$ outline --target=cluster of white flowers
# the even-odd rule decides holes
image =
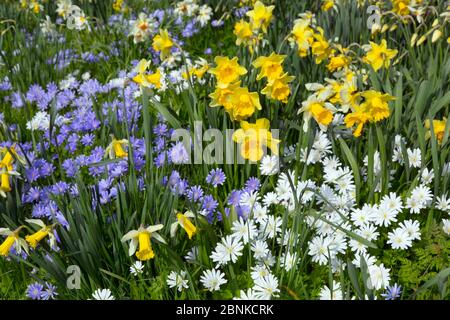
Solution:
[[[57,7],[56,11],[67,23],[67,28],[73,30],[80,30],[89,29],[89,26],[85,14],[81,8],[77,6],[72,4],[71,0],[57,0]]]
[[[346,166],[333,154],[330,140],[325,132],[318,132],[310,148],[301,150],[301,160],[307,165],[317,164],[324,172],[318,179],[301,179],[292,171],[280,173],[273,190],[242,191],[238,203],[242,207],[250,208],[249,212],[244,213],[232,222],[230,234],[225,234],[218,242],[210,255],[214,267],[201,273],[200,282],[208,291],[217,291],[228,282],[226,275],[221,269],[237,263],[248,251],[251,255],[250,275],[254,286],[242,289],[235,299],[270,299],[279,296],[280,290],[278,277],[280,268],[286,272],[296,270],[302,256],[299,252],[300,236],[293,228],[289,220],[301,212],[306,218],[306,222],[313,232],[306,249],[313,262],[323,266],[331,265],[333,275],[339,274],[347,266],[344,260],[351,254],[352,264],[359,268],[367,267],[368,276],[366,287],[375,290],[384,290],[389,286],[391,279],[391,270],[378,260],[372,247],[380,239],[385,239],[387,245],[394,250],[406,250],[412,247],[415,241],[421,240],[421,225],[417,216],[424,208],[434,208],[444,212],[450,213],[450,199],[446,195],[434,196],[430,188],[434,178],[434,171],[422,167],[421,150],[406,148],[400,135],[396,137],[395,155],[393,161],[417,169],[417,177],[409,192],[400,195],[391,190],[375,203],[364,203],[359,206],[356,202],[356,190],[354,173],[350,167]],[[333,281],[332,286],[325,285],[319,293],[319,299],[343,299],[344,293],[339,282]],[[271,175],[278,172],[278,159],[266,155],[261,161],[260,170],[263,175]],[[171,273],[168,285],[182,290],[185,286],[183,274]],[[380,176],[382,169],[380,153],[375,151],[373,157],[373,172],[375,177]],[[193,247],[184,258],[189,262],[196,262],[198,254],[198,247]],[[450,219],[442,219],[444,232],[450,235]],[[360,169],[366,179],[369,160],[367,155],[363,160],[365,167]],[[277,209],[284,208],[287,215],[282,217],[273,213]],[[404,162],[402,150],[406,150],[407,158]],[[380,192],[382,187],[379,183],[375,191]]]
[[[408,208],[409,209],[411,213],[416,213],[416,214],[420,213],[420,211],[430,205],[432,201],[433,197],[431,191],[429,187],[421,184],[413,189],[411,193],[411,196],[407,198],[406,203],[406,208]]]
[[[306,148],[301,149],[301,161],[307,164],[314,164],[318,162],[325,156],[332,153],[331,147],[331,143],[326,134],[320,131],[316,135],[312,146],[310,150]]]
[[[226,283],[225,275],[217,269],[229,263],[236,263],[238,259],[243,253],[244,246],[250,244],[250,248],[253,253],[257,263],[252,268],[251,276],[255,285],[246,292],[242,290],[239,299],[270,299],[277,296],[279,291],[278,284],[278,280],[271,272],[269,268],[275,264],[275,258],[271,255],[266,239],[273,238],[281,231],[280,227],[281,221],[271,216],[258,221],[250,218],[245,221],[241,218],[238,220],[234,221],[232,228],[233,234],[224,237],[216,246],[210,257],[216,264],[216,269],[206,271],[203,274],[201,281],[204,286],[211,291],[218,290],[222,284]],[[282,265],[288,272],[295,264],[296,260],[296,256],[289,253],[283,257]]]
[[[38,111],[30,121],[28,121],[26,125],[27,129],[34,131],[38,130],[45,131],[49,129],[50,123],[50,115],[46,112],[42,111]]]
[[[45,131],[49,129],[50,125],[50,114],[44,111],[38,111],[33,117],[30,121],[27,122],[26,127],[28,129],[34,131],[38,130],[43,131]],[[72,120],[61,115],[57,115],[55,119],[54,124],[59,127],[61,125],[69,123]]]
[[[176,8],[175,6],[174,12],[175,16],[180,17],[195,17],[196,21],[203,27],[210,21],[212,13],[212,8],[205,4],[201,6],[198,5],[195,0],[185,0],[177,3]]]
[[[397,134],[394,139],[394,147],[393,152],[392,161],[401,164],[405,164],[405,155],[403,150],[405,150],[407,158],[409,165],[409,167],[414,168],[420,168],[422,164],[422,158],[421,150],[418,148],[413,149],[405,147],[406,142],[404,138]]]

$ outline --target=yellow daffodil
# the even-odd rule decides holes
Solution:
[[[10,192],[11,190],[9,178],[9,176],[7,172],[3,172],[1,175],[1,184],[0,189],[5,192]]]
[[[145,228],[141,225],[138,230],[132,230],[123,236],[121,240],[123,242],[130,241],[129,250],[129,256],[132,256],[135,252],[137,258],[142,261],[150,260],[150,259],[154,258],[154,252],[151,245],[151,237],[162,243],[166,244],[165,240],[156,232],[163,228],[163,224],[158,224]]]
[[[0,167],[12,168],[12,163],[13,165],[14,160],[13,156],[10,151],[5,148],[6,153],[4,157],[3,158],[0,163]],[[13,151],[13,149],[10,150]]]
[[[239,88],[240,86],[240,81],[233,83],[223,87],[216,87],[215,91],[213,93],[209,94],[209,96],[212,100],[210,103],[210,107],[227,106],[225,105],[229,106],[230,100],[231,97],[235,89]]]
[[[229,113],[232,120],[236,121],[240,121],[252,116],[256,109],[261,110],[261,104],[260,106],[259,96],[257,92],[249,92],[247,87],[242,88],[240,87],[233,90],[228,102],[224,104],[225,110]]]
[[[327,66],[327,69],[331,72],[335,72],[333,71],[339,70],[343,68],[348,66],[350,62],[350,59],[343,54],[339,54],[330,58],[329,63]]]
[[[293,76],[289,76],[287,72],[281,76],[270,81],[268,83],[265,88],[260,92],[265,95],[270,99],[274,99],[282,102],[287,104],[287,99],[291,92],[288,83],[296,78]]]
[[[360,105],[353,108],[354,111],[346,115],[344,119],[345,124],[349,128],[357,124],[357,127],[353,134],[355,137],[359,137],[363,129],[364,124],[368,122],[378,122],[383,120],[389,117],[390,113],[388,102],[389,101],[396,99],[388,94],[383,94],[379,92],[372,90],[361,92],[361,96],[366,100]]]
[[[17,254],[20,254],[22,252],[22,248],[27,254],[28,252],[28,246],[26,242],[26,241],[19,237],[19,234],[20,230],[24,227],[20,227],[13,231],[7,228],[0,228],[0,236],[6,236],[5,240],[3,242],[0,246],[0,256],[8,256],[9,252],[13,245],[15,249]]]
[[[279,55],[273,52],[268,56],[261,56],[256,59],[252,64],[255,68],[261,68],[260,73],[258,74],[256,79],[259,80],[263,78],[263,77],[267,77],[268,81],[274,80],[278,78],[282,75],[283,71],[282,64],[286,56],[284,55]]]
[[[190,66],[187,71],[182,72],[182,76],[185,80],[192,79],[193,76],[195,76],[199,79],[201,79],[208,70],[209,69],[209,65],[205,59],[201,58],[195,63],[199,66]]]
[[[5,147],[4,148],[0,148],[0,155],[4,155],[1,161],[0,162],[0,168],[6,167],[7,169],[11,171],[14,160],[15,159],[24,164],[25,164],[25,160],[16,152],[16,146],[12,145],[9,149]]]
[[[129,155],[128,154],[124,149],[124,145],[129,146],[129,143],[127,139],[118,140],[113,136],[112,137],[112,141],[105,150],[105,156],[109,156],[110,159],[121,158],[125,158]]]
[[[14,244],[16,240],[16,237],[12,235],[8,235],[10,236],[7,236],[3,243],[0,246],[0,255],[3,256],[7,256],[11,248]]]
[[[118,0],[114,1],[114,2],[112,6],[114,11],[119,12],[121,11],[123,3],[124,0]]]
[[[137,74],[137,75],[133,77],[133,81],[144,87],[156,87],[158,90],[161,86],[161,76],[160,69],[157,69],[156,73],[150,74],[146,73],[147,70],[150,65],[150,61],[148,61],[144,59],[143,59],[135,66],[134,70]]]
[[[320,64],[323,60],[327,59],[333,52],[327,40],[324,36],[324,32],[322,28],[318,27],[317,29],[319,32],[314,34],[314,41],[311,46],[312,49],[312,53],[316,56],[316,61],[315,59],[316,64]]]
[[[432,121],[434,134],[439,144],[442,144],[445,133],[445,131],[447,123],[447,118],[445,117],[444,116],[443,120],[434,120]],[[426,120],[425,123],[425,128],[429,130],[427,131],[426,135],[426,137],[428,140],[431,136],[431,127],[430,120]]]
[[[373,42],[370,42],[370,47],[366,46],[367,53],[363,60],[365,62],[371,65],[374,70],[377,71],[382,67],[387,68],[390,66],[390,61],[396,56],[398,52],[397,50],[389,49],[387,47],[387,43],[384,38],[379,45]]]
[[[239,45],[238,46],[242,44],[247,45],[251,45],[253,42],[252,37],[253,39],[253,32],[250,23],[245,21],[241,19],[240,21],[235,24],[233,32],[236,36],[236,45]]]
[[[438,29],[437,29],[433,32],[432,37],[432,43],[434,43],[441,38],[442,34],[442,31]]]
[[[165,29],[160,29],[160,30],[159,34],[154,37],[153,40],[152,46],[153,48],[156,52],[160,52],[160,56],[161,60],[163,60],[167,58],[170,54],[170,52],[174,44],[168,33],[169,32]]]
[[[251,24],[253,29],[256,30],[263,29],[261,30],[265,33],[267,32],[267,28],[269,25],[271,21],[272,17],[272,12],[275,7],[273,5],[271,6],[264,6],[264,5],[261,1],[257,1],[254,6],[252,10],[249,11],[245,14],[250,18]]]
[[[353,134],[355,137],[359,137],[361,134],[364,125],[368,122],[370,117],[369,117],[368,113],[364,112],[362,108],[358,106],[357,105],[354,112],[350,113],[345,116],[344,121],[347,127],[348,128],[352,127],[356,125],[357,126]]]
[[[28,243],[29,243],[31,247],[35,248],[39,242],[49,234],[49,231],[46,229],[42,229],[31,235],[27,235],[25,238]]]
[[[176,213],[177,222],[172,223],[170,231],[171,237],[174,237],[178,226],[180,226],[185,230],[188,235],[189,239],[192,239],[193,235],[197,232],[197,229],[190,219],[196,218],[195,217],[195,215],[190,211],[185,212],[187,213]]]
[[[35,14],[38,14],[42,9],[43,11],[43,6],[36,1],[34,0],[32,0],[30,4],[30,9],[32,9]]]
[[[378,122],[389,117],[390,113],[388,102],[389,101],[396,99],[388,94],[384,94],[373,90],[369,90],[361,93],[361,96],[365,98],[365,102],[361,104],[361,107],[365,109],[370,115],[370,121]]]
[[[346,113],[351,109],[353,110],[359,104],[360,94],[357,90],[356,78],[355,77],[355,81],[349,82],[344,83],[340,92],[341,107],[340,110],[341,112]]]
[[[38,219],[27,219],[26,221],[41,228],[38,231],[31,235],[27,235],[25,238],[26,242],[28,242],[32,248],[36,248],[37,244],[43,239],[47,236],[49,236],[50,242],[50,246],[53,247],[56,245],[56,239],[54,235],[51,231],[52,231],[52,226],[47,226],[42,220]]]
[[[337,110],[331,103],[320,100],[314,95],[310,95],[307,100],[302,102],[302,108],[299,109],[298,114],[303,113],[303,128],[304,132],[308,131],[310,119],[313,118],[317,123],[321,129],[321,130],[326,131],[328,126],[333,120],[333,113]]]
[[[235,131],[232,137],[234,141],[241,145],[241,155],[244,159],[248,159],[252,161],[258,161],[264,156],[264,147],[267,146],[274,154],[278,155],[278,145],[280,140],[273,138],[271,132],[269,131],[270,127],[270,123],[268,119],[262,118],[257,120],[254,124],[243,121],[240,124],[241,128]]]
[[[17,172],[12,170],[9,170],[5,167],[3,167],[0,171],[0,177],[1,175],[0,181],[1,179],[0,190],[0,194],[2,197],[6,197],[6,193],[11,191],[12,190],[10,182],[10,178],[8,178],[12,175],[19,176],[21,175]]]
[[[340,95],[344,85],[344,82],[332,79],[325,79],[330,86],[333,92],[333,96],[330,98],[330,102],[333,104],[338,104],[342,102],[341,100],[341,96]]]
[[[217,86],[224,87],[231,83],[232,83],[238,80],[240,76],[246,74],[247,70],[243,67],[238,64],[238,57],[231,58],[218,56],[214,59],[216,66],[215,68],[211,68],[208,72],[212,74],[216,77],[218,83]]]
[[[332,7],[333,9],[334,4],[334,0],[324,0],[323,2],[322,0],[322,5],[321,7],[322,11],[326,11],[325,12],[331,9]]]
[[[310,27],[309,21],[305,19],[298,19],[294,21],[294,25],[293,29],[291,33],[292,37],[288,40],[293,41],[297,44],[298,49],[298,53],[300,57],[304,57],[308,55],[311,45],[314,41],[314,35],[313,31]]]
[[[200,59],[196,61],[196,66],[193,71],[196,77],[200,79],[203,78],[204,74],[208,71],[210,67],[208,61],[202,58],[198,58]]]
[[[410,13],[409,6],[411,0],[394,0],[392,1],[393,7],[392,11],[402,16],[407,15]]]

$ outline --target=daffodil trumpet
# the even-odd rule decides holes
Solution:
[[[38,243],[43,239],[48,236],[50,241],[50,245],[51,247],[55,247],[56,243],[56,238],[54,234],[53,233],[53,229],[56,224],[51,225],[47,226],[42,220],[38,219],[27,219],[26,221],[27,223],[35,225],[39,227],[40,229],[34,233],[25,237],[25,239],[33,249],[37,247]]]
[[[124,150],[124,146],[129,146],[129,141],[125,139],[117,140],[114,136],[110,136],[112,137],[112,141],[105,150],[105,158],[107,155],[110,159],[121,158],[126,158],[129,154]]]
[[[131,256],[136,253],[136,257],[141,261],[146,261],[154,258],[155,256],[151,243],[152,238],[162,243],[166,244],[166,241],[156,232],[163,228],[162,224],[145,227],[141,225],[138,230],[132,230],[123,236],[121,240],[123,242],[130,241],[129,250],[128,252],[130,257]]]
[[[177,213],[175,210],[177,221],[171,224],[170,233],[171,237],[174,237],[179,226],[185,230],[187,234],[189,239],[193,239],[191,238],[197,233],[197,229],[195,225],[192,223],[190,219],[194,219],[195,215],[190,211],[185,212],[184,214],[179,212]]]
[[[4,167],[0,170],[0,182],[1,180],[0,187],[0,194],[2,197],[6,197],[6,193],[11,191],[12,190],[9,176],[10,177],[11,175],[20,176],[20,175],[17,171],[9,170],[8,168]]]

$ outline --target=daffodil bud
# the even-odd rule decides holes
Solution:
[[[388,24],[384,24],[381,30],[381,33],[384,33],[389,29],[389,25]]]
[[[432,27],[436,27],[438,25],[439,21],[440,20],[436,19],[433,21]]]
[[[375,23],[374,23],[371,28],[371,34],[375,34],[376,32],[380,31],[381,27],[379,24]]]
[[[411,38],[410,43],[411,47],[415,47],[413,46],[417,43],[416,42],[418,36],[415,32]]]
[[[398,24],[394,24],[390,27],[389,32],[392,32],[397,29],[398,26],[396,25]]]
[[[426,36],[421,36],[417,42],[417,46],[419,46],[425,42],[426,40]]]
[[[432,39],[432,43],[436,42],[442,35],[442,32],[438,29],[437,29],[433,32]]]

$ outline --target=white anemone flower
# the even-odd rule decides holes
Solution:
[[[92,295],[92,297],[96,300],[115,300],[115,298],[110,290],[111,289],[97,289]]]

